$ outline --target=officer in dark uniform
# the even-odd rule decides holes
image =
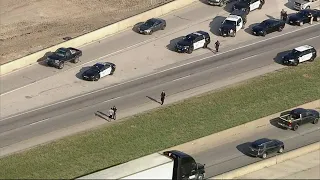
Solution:
[[[161,105],[163,105],[165,98],[166,95],[164,91],[162,91],[160,97],[161,95]]]
[[[217,52],[219,51],[220,44],[221,43],[217,40],[215,44],[216,53]]]

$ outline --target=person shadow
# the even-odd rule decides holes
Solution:
[[[108,117],[110,116],[104,113],[105,112],[98,111],[96,113],[95,111],[95,116],[97,116],[104,120],[108,121],[109,122],[112,120]]]
[[[159,104],[160,104],[162,103],[157,100],[149,96],[146,96],[147,98]]]

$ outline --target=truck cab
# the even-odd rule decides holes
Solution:
[[[61,69],[64,67],[64,63],[67,62],[79,63],[79,57],[82,56],[82,51],[78,49],[70,47],[69,48],[65,48],[61,47],[63,48],[58,48],[57,50],[47,57],[47,62],[48,66],[51,66],[56,68]]]
[[[174,151],[167,151],[163,153],[164,155],[169,157],[173,159],[174,163],[172,180],[189,180],[193,179],[200,180],[204,179],[205,175],[205,170],[204,165],[201,164],[196,162],[193,157],[187,154],[180,151],[172,150]]]

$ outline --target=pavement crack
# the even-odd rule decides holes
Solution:
[[[176,15],[173,15],[173,16],[183,20],[192,21],[190,19],[184,18],[180,16]]]

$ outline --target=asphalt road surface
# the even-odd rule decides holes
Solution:
[[[96,111],[101,111],[106,113],[108,109],[114,105],[118,107],[120,113],[129,109],[143,104],[149,102],[154,98],[158,98],[161,91],[165,90],[169,96],[177,93],[213,82],[226,79],[251,70],[277,63],[278,59],[287,51],[299,45],[308,44],[313,45],[316,49],[320,50],[320,25],[315,26],[264,41],[228,52],[215,55],[208,53],[206,58],[198,59],[198,61],[183,65],[142,78],[101,91],[100,91],[49,106],[26,113],[7,119],[0,120],[0,148],[34,137],[38,136],[92,119]]]
[[[262,160],[261,158],[257,158],[251,157],[246,155],[248,151],[248,147],[249,143],[253,141],[261,138],[278,139],[283,141],[285,145],[285,150],[284,152],[292,150],[320,141],[320,124],[315,125],[310,123],[306,125],[299,128],[298,131],[286,130],[280,128],[272,125],[271,124],[267,127],[261,128],[261,130],[247,136],[246,138],[227,143],[223,145],[209,149],[205,151],[198,154],[192,155],[198,162],[206,164],[206,178],[210,178],[217,175],[251,164]],[[276,154],[268,156],[270,157],[276,156]]]

